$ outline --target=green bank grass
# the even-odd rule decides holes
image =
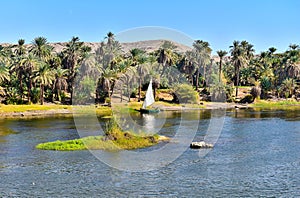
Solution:
[[[12,113],[17,112],[34,111],[40,111],[55,110],[66,109],[71,110],[71,106],[69,105],[53,105],[55,104],[47,105],[40,105],[36,104],[26,105],[7,105],[1,104],[0,107],[0,113]]]
[[[81,106],[61,105],[52,104],[46,105],[40,105],[36,104],[26,105],[8,105],[0,104],[0,114],[18,113],[25,112],[29,112],[50,111],[57,111],[58,115],[60,113],[59,110],[67,110],[71,113],[80,114],[84,114],[93,111],[99,116],[109,116],[113,113],[112,112],[110,107],[102,106],[89,105],[85,106]]]
[[[248,105],[255,108],[263,108],[280,109],[300,109],[300,102],[299,102],[295,100],[291,100],[275,101],[257,100],[255,103]]]
[[[78,139],[62,141],[59,140],[52,142],[41,143],[36,146],[37,149],[49,150],[64,151],[84,150],[88,149],[93,150],[104,150],[115,151],[123,149],[129,150],[148,147],[156,144],[159,142],[160,136],[158,135],[137,135],[133,133],[128,131],[124,132],[119,128],[116,122],[113,118],[106,126],[106,131],[104,136],[91,136],[85,137]]]

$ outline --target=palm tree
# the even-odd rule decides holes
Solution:
[[[198,68],[196,72],[196,91],[198,88],[199,83],[199,79],[200,71],[201,67],[203,67],[203,83],[202,81],[203,87],[205,83],[206,71],[206,65],[209,64],[210,60],[210,55],[212,50],[209,46],[209,43],[205,41],[201,40],[196,40],[193,44],[194,49],[196,53],[195,52],[196,57],[195,57]]]
[[[289,78],[293,79],[299,76],[300,72],[300,61],[296,59],[299,59],[297,58],[294,57],[294,58],[290,60],[287,62],[286,71],[286,76]]]
[[[14,58],[14,62],[11,68],[11,71],[16,73],[19,83],[19,91],[21,98],[22,101],[23,99],[23,77],[26,73],[24,66],[22,63],[22,59],[23,59],[26,53],[26,48],[24,47],[25,41],[24,39],[19,39],[18,41],[18,45],[13,47],[16,47],[15,51],[14,51],[16,55]]]
[[[25,71],[24,66],[21,62],[23,57],[22,56],[18,56],[13,60],[15,60],[11,68],[11,72],[15,72],[18,79],[19,85],[19,90],[18,90],[21,97],[21,100],[23,100],[23,76],[25,75]]]
[[[136,74],[137,76],[136,70],[132,67],[130,68],[128,68],[126,72],[122,74],[122,76],[120,78],[120,82],[126,86],[126,91],[128,95],[127,94],[128,100],[129,103],[130,101],[130,97],[132,90],[133,85],[136,83]],[[121,89],[121,96],[122,96],[122,92],[123,93]],[[121,98],[121,103],[122,101],[122,97]]]
[[[141,97],[142,81],[146,75],[147,74],[149,73],[149,69],[147,65],[145,64],[147,60],[145,56],[141,56],[140,58],[139,56],[138,62],[138,66],[136,67],[138,76],[139,76],[139,83],[138,100],[140,103]]]
[[[51,70],[48,64],[44,63],[42,63],[38,69],[39,70],[36,70],[34,81],[40,84],[40,104],[43,105],[44,103],[44,90],[45,86],[51,86],[55,78],[55,74],[54,74],[53,70]]]
[[[6,81],[9,81],[10,79],[10,77],[9,70],[3,62],[0,62],[0,84],[1,84]]]
[[[148,68],[145,64],[147,60],[147,58],[145,53],[146,52],[142,50],[137,48],[133,48],[135,49],[130,50],[131,57],[130,57],[132,61],[132,66],[135,66],[136,68],[139,79],[138,97],[138,101],[142,100],[141,99],[141,96],[142,80],[148,72]]]
[[[217,50],[217,53],[220,59],[219,66],[219,84],[221,82],[221,78],[222,66],[222,61],[224,57],[227,53],[227,52],[223,50],[219,50],[218,52]]]
[[[290,44],[289,47],[291,50],[295,50],[299,49],[299,45],[295,44]]]
[[[32,46],[30,50],[30,52],[34,54],[36,56],[40,58],[42,60],[47,62],[50,57],[51,53],[53,49],[48,43],[46,38],[44,37],[36,37],[32,42]]]
[[[270,47],[269,50],[270,54],[274,54],[277,49],[274,47]]]
[[[244,41],[240,42],[238,41],[234,41],[232,46],[230,46],[231,50],[230,49],[231,55],[231,61],[235,68],[236,84],[236,98],[238,95],[238,91],[240,72],[240,68],[244,66],[248,63],[249,58],[253,56],[252,55],[253,50],[252,47],[254,46],[250,45],[248,47],[248,42]]]
[[[76,71],[78,66],[83,60],[83,55],[85,55],[85,50],[83,54],[82,53],[82,48],[84,47],[84,43],[80,41],[79,37],[72,37],[72,39],[67,43],[65,48],[62,52],[63,56],[63,68],[69,70],[68,81],[68,89],[70,93],[70,100],[72,103],[73,95],[74,83],[76,76],[77,72]]]
[[[24,70],[25,73],[27,77],[27,87],[28,93],[27,91],[28,97],[28,103],[32,102],[31,101],[31,93],[33,77],[33,69],[34,71],[39,63],[32,53],[30,53],[26,56],[21,59],[20,64]]]
[[[11,49],[12,47],[11,45],[5,46],[0,45],[0,61],[8,65],[10,65],[12,63],[13,59],[13,53]]]
[[[61,92],[62,90],[66,90],[67,86],[67,79],[66,74],[67,76],[68,71],[69,70],[65,69],[58,68],[57,70],[56,68],[55,74],[55,78],[56,78],[54,82],[54,89],[56,92],[55,91],[56,99],[59,101],[61,101]]]
[[[112,93],[115,81],[117,77],[117,74],[115,70],[111,70],[110,68],[107,68],[103,71],[102,76],[100,79],[100,83],[102,91],[105,91],[103,92],[107,93],[108,97],[110,100],[111,102],[111,97],[113,93]]]
[[[16,54],[19,56],[24,55],[26,53],[26,49],[24,45],[25,44],[25,40],[23,39],[19,39],[18,41],[18,45],[16,46],[15,53]]]
[[[110,46],[113,44],[114,38],[114,34],[112,32],[108,32],[106,37],[104,38],[107,39],[107,45]]]
[[[187,74],[188,75],[188,79],[191,84],[193,84],[193,75],[195,72],[196,66],[195,68],[196,62],[195,58],[196,56],[194,51],[186,51],[185,56],[182,60],[180,64],[179,63],[180,70]]]
[[[130,53],[130,59],[132,63],[132,66],[138,66],[140,62],[139,62],[142,56],[146,56],[145,55],[146,52],[143,50],[138,48],[134,48],[129,51]]]
[[[286,98],[291,97],[295,88],[295,84],[293,80],[293,79],[288,78],[284,80],[281,85],[279,89],[279,90],[281,93],[282,96],[283,94]]]
[[[173,65],[177,62],[178,58],[178,54],[173,51],[177,48],[176,47],[172,42],[168,41],[164,41],[164,42],[156,52],[157,58],[157,62],[162,65],[162,71],[160,75],[161,78],[164,74],[166,70],[166,68]]]

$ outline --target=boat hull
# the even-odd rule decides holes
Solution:
[[[153,114],[161,112],[160,111],[160,109],[145,109],[141,108],[139,111],[140,113],[145,114]]]

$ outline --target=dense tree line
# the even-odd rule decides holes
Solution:
[[[300,66],[300,50],[298,45],[291,44],[288,50],[282,53],[276,53],[276,48],[272,47],[259,54],[255,54],[254,46],[246,41],[234,41],[228,52],[224,50],[217,51],[218,58],[211,55],[212,51],[208,42],[201,40],[194,41],[192,49],[183,53],[178,52],[175,45],[170,41],[165,41],[159,49],[148,53],[140,49],[135,48],[126,53],[123,50],[121,45],[115,38],[113,33],[109,32],[98,49],[94,52],[77,37],[73,37],[60,52],[55,52],[45,37],[38,37],[33,40],[30,45],[25,45],[25,40],[20,39],[16,45],[0,46],[0,96],[2,103],[13,104],[38,103],[43,104],[45,99],[48,102],[61,102],[70,104],[75,101],[79,103],[87,100],[99,102],[109,102],[117,91],[121,101],[126,100],[130,102],[130,98],[135,97],[140,101],[143,97],[142,91],[151,77],[153,81],[154,94],[158,88],[172,88],[173,84],[179,91],[178,84],[187,81],[202,95],[212,96],[217,99],[221,93],[226,96],[226,100],[235,100],[238,95],[238,86],[251,86],[255,88],[252,92],[255,97],[259,96],[263,98],[276,97],[288,98],[298,96],[297,86]],[[76,93],[74,89],[81,91]],[[236,89],[234,94],[234,85]]]

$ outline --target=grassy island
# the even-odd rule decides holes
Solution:
[[[91,136],[85,137],[78,139],[62,141],[59,140],[52,142],[41,143],[36,146],[37,149],[49,150],[66,151],[83,150],[87,149],[96,150],[110,150],[112,151],[124,149],[129,150],[148,147],[156,144],[160,141],[169,140],[166,137],[157,135],[158,134],[152,135],[137,135],[131,132],[126,131],[126,132],[122,131],[113,118],[107,125],[105,129],[105,136]]]

